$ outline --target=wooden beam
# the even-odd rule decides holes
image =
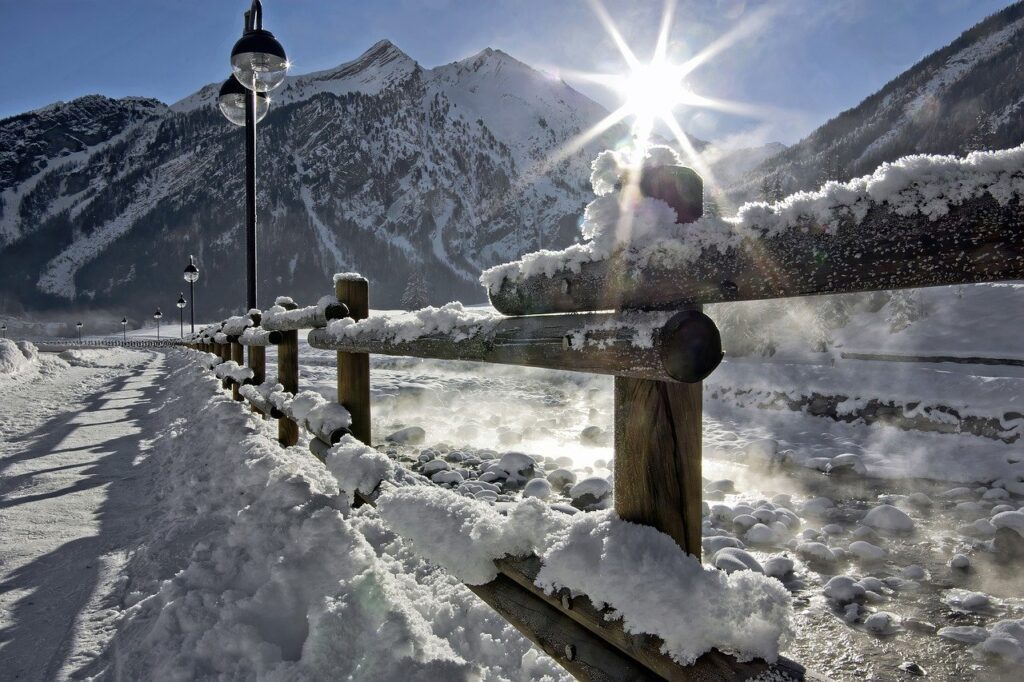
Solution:
[[[595,313],[504,318],[492,325],[467,325],[455,341],[452,334],[422,336],[414,341],[400,342],[374,336],[375,331],[338,341],[325,330],[312,330],[307,341],[312,347],[339,351],[339,360],[355,352],[518,365],[669,381],[699,382],[718,365],[722,356],[720,334],[711,319],[695,310],[672,315],[665,313]]]
[[[351,352],[340,349],[337,353],[337,399],[351,414],[352,420],[350,431],[353,436],[367,445],[371,444],[371,419],[369,355],[365,352]],[[350,316],[357,321],[365,319],[369,316],[368,294],[368,281],[363,278],[342,278],[335,281],[335,292],[337,300],[347,306]]]
[[[500,574],[495,580],[483,585],[466,585],[470,590],[578,680],[597,682],[633,682],[661,680],[661,677],[619,651],[581,625],[505,576]]]
[[[701,520],[702,482],[701,475],[702,383],[681,384],[617,376],[614,381],[614,510],[624,520],[653,527],[673,538],[683,550],[701,558]]]
[[[535,582],[542,564],[536,555],[523,557],[505,557],[494,561],[499,574],[496,580],[481,586],[466,585],[528,638],[580,680],[661,679],[684,682],[735,682],[752,679],[764,673],[783,673],[788,680],[824,680],[797,663],[781,656],[774,665],[761,660],[741,662],[715,649],[705,653],[689,666],[680,665],[660,650],[663,642],[658,636],[633,634],[625,631],[622,621],[613,617],[610,608],[597,609],[587,596],[571,597],[565,590],[547,595]],[[564,656],[564,644],[574,645],[580,658],[588,662],[586,670]],[[323,461],[328,445],[313,438],[310,444],[312,453]],[[376,506],[376,497],[356,491],[356,507],[365,504]],[[597,650],[617,651],[637,667],[625,666],[621,659],[600,654]],[[539,610],[538,603],[546,605],[550,611]],[[566,621],[574,623],[582,629],[574,629]],[[536,618],[532,614],[548,614],[543,618]],[[589,642],[582,650],[578,642]],[[491,598],[496,594],[503,595],[502,599]]]
[[[873,206],[859,224],[846,215],[829,226],[808,219],[801,229],[792,229],[780,235],[747,241],[723,253],[711,248],[680,267],[666,267],[654,261],[639,269],[620,257],[583,265],[579,273],[550,277],[540,275],[514,282],[509,280],[489,298],[496,309],[507,315],[634,309],[678,309],[688,304],[748,300],[1024,279],[1024,210],[1017,199],[1002,207],[991,195],[985,195],[951,208],[948,214],[933,221],[924,215],[900,216],[884,204]]]

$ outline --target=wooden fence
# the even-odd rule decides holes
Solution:
[[[721,360],[721,340],[713,322],[700,311],[703,303],[1024,278],[1024,242],[1019,199],[1000,204],[988,194],[957,205],[938,221],[898,214],[884,205],[871,206],[860,224],[846,217],[830,228],[805,220],[801,228],[723,252],[710,250],[685,267],[636,269],[620,256],[582,266],[579,272],[560,277],[535,276],[508,282],[491,293],[492,303],[505,317],[463,329],[459,335],[435,333],[398,338],[361,321],[370,318],[368,282],[360,277],[339,277],[335,283],[336,304],[298,308],[288,300],[272,320],[236,318],[208,327],[187,340],[189,347],[215,354],[224,365],[224,386],[267,418],[277,419],[279,443],[287,447],[298,443],[300,423],[257,391],[240,391],[243,384],[262,384],[266,378],[266,346],[277,345],[277,382],[292,396],[299,391],[298,330],[307,328],[310,347],[337,352],[337,400],[352,416],[348,429],[312,428],[309,449],[320,458],[347,432],[370,445],[370,353],[477,361],[609,374],[614,376],[614,509],[621,518],[654,527],[672,537],[684,551],[701,556],[701,454],[702,382]],[[661,652],[658,637],[632,635],[584,596],[544,593],[533,583],[540,563],[537,557],[509,557],[495,562],[500,576],[490,584],[469,588],[575,676],[587,680],[740,680],[773,670],[798,680],[817,677],[792,661],[741,663],[717,650],[704,655],[693,666],[681,667]],[[683,204],[702,193],[693,173],[678,172],[675,183],[661,183],[651,194],[690,216],[700,216],[701,206]],[[327,329],[332,320],[350,316],[349,333],[339,335]],[[646,343],[633,343],[638,326],[650,332]],[[373,495],[361,495],[360,502],[373,504]]]

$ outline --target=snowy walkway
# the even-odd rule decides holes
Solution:
[[[71,677],[99,653],[113,632],[120,591],[118,577],[129,553],[137,541],[150,497],[151,481],[142,468],[150,435],[142,425],[159,399],[165,357],[155,353],[134,353],[118,356],[121,362],[130,357],[129,367],[101,368],[76,367],[5,384],[0,409],[0,669],[3,679],[44,680]]]

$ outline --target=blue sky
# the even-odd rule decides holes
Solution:
[[[693,73],[688,83],[699,93],[756,105],[758,116],[724,115],[706,111],[680,112],[687,130],[701,137],[736,145],[772,140],[792,143],[830,117],[855,104],[922,57],[951,41],[969,26],[1010,3],[1006,0],[677,0],[670,53],[682,60],[767,7],[772,13],[758,29]],[[0,118],[88,93],[151,96],[169,103],[227,75],[229,50],[239,34],[247,0],[0,0],[0,54],[7,79],[0,100]],[[501,49],[530,64],[549,70],[622,72],[624,63],[586,0],[265,0],[265,26],[279,36],[298,74],[330,67],[354,58],[379,38],[388,38],[426,67],[454,61],[489,47]],[[605,6],[640,57],[654,46],[663,0],[605,0]],[[568,81],[607,106],[617,105],[616,96],[594,85]]]

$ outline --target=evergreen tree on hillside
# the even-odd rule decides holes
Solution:
[[[890,331],[895,333],[907,328],[914,322],[923,318],[927,314],[916,290],[896,290],[891,292],[888,308],[887,321],[890,326]]]
[[[422,269],[418,267],[411,272],[405,289],[401,298],[401,305],[403,309],[411,311],[418,310],[427,306],[429,302],[429,298],[427,286]]]

